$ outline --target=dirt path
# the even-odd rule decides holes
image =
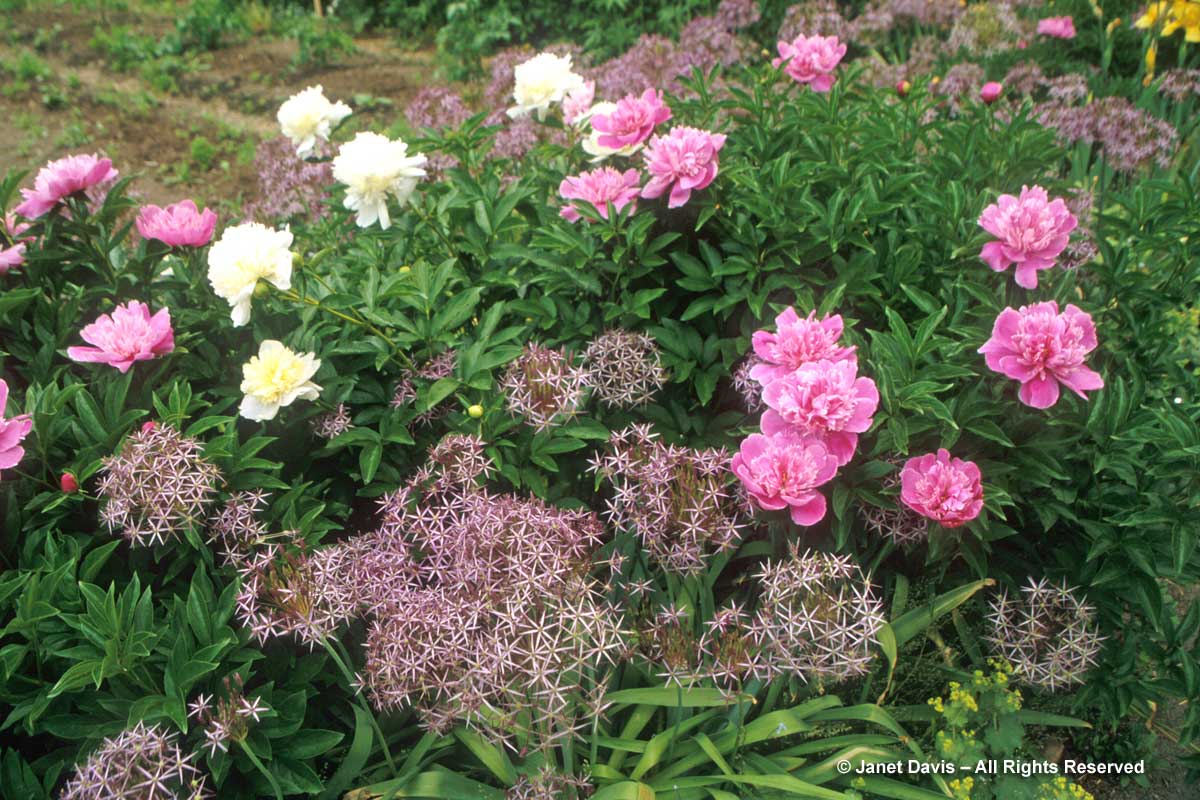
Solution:
[[[256,144],[278,133],[273,112],[289,95],[308,85],[322,84],[329,95],[353,103],[367,123],[389,124],[434,72],[432,51],[403,51],[388,36],[372,35],[355,40],[356,52],[320,69],[294,67],[298,47],[293,40],[261,38],[235,43],[212,52],[184,55],[185,66],[171,77],[176,85],[166,92],[137,70],[118,72],[93,40],[98,30],[114,36],[124,27],[155,40],[172,29],[171,17],[113,13],[102,27],[95,11],[45,4],[12,14],[0,27],[0,82],[7,78],[7,88],[0,95],[0,171],[34,169],[48,160],[75,152],[102,152],[112,157],[123,174],[137,176],[135,191],[150,202],[165,203],[190,195],[200,202],[232,210],[258,190],[253,160]]]

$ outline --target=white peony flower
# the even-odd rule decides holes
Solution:
[[[394,195],[402,205],[408,201],[416,186],[418,179],[427,175],[422,167],[427,159],[423,154],[407,156],[407,144],[401,140],[391,140],[377,133],[361,132],[352,140],[342,145],[332,163],[334,179],[347,186],[344,204],[346,208],[357,212],[357,225],[366,228],[378,220],[382,228],[387,229],[390,224],[387,206],[387,195]]]
[[[250,318],[252,296],[259,279],[265,280],[282,290],[290,289],[293,255],[289,249],[293,240],[293,234],[287,230],[277,231],[258,223],[247,223],[226,229],[208,253],[208,279],[216,294],[229,302],[234,326],[243,326]]]
[[[342,102],[332,103],[324,96],[322,87],[318,85],[307,88],[288,99],[277,112],[277,119],[284,135],[297,146],[296,154],[303,159],[312,153],[317,139],[328,140],[333,126],[339,123],[352,113],[351,108]]]
[[[589,135],[581,141],[581,147],[593,158],[589,159],[593,163],[600,163],[613,155],[630,156],[642,148],[642,143],[631,144],[618,149],[607,147],[600,144],[598,140],[602,134],[592,128]],[[597,115],[608,115],[616,110],[618,104],[610,102],[600,102],[593,105],[582,118],[589,121]]]
[[[239,407],[240,415],[250,420],[261,421],[273,419],[281,407],[289,405],[297,399],[316,400],[322,388],[311,381],[321,364],[313,353],[298,354],[274,339],[261,342],[259,353],[243,365],[243,380],[240,387],[245,395]]]
[[[571,56],[557,56],[551,53],[542,53],[516,67],[514,71],[515,84],[513,95],[516,105],[506,111],[513,119],[534,112],[538,119],[544,119],[546,112],[551,104],[562,101],[568,94],[584,87],[584,79],[572,70]]]

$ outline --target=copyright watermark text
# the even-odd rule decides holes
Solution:
[[[928,762],[915,759],[890,762],[840,760],[835,767],[840,774],[869,775],[910,775],[929,774],[952,775],[964,774],[979,775],[1015,775],[1030,777],[1038,775],[1071,776],[1098,774],[1145,774],[1145,761],[1121,762],[1095,762],[1066,759],[1060,763],[1052,761],[1029,761],[1010,759],[983,759],[971,764],[957,764],[953,762]]]

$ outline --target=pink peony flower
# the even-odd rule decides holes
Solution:
[[[780,41],[776,44],[779,56],[772,61],[772,66],[777,67],[783,66],[785,72],[797,82],[810,85],[815,92],[828,92],[834,83],[833,71],[843,58],[847,50],[846,45],[839,42],[838,37],[816,35],[809,37],[800,34],[792,42]]]
[[[1016,264],[1016,283],[1029,290],[1038,286],[1037,272],[1054,266],[1057,257],[1068,244],[1069,235],[1078,223],[1061,198],[1050,201],[1045,190],[1039,186],[1023,187],[1020,196],[1001,195],[996,203],[985,208],[977,223],[1000,241],[987,243],[979,255],[994,271],[1004,271],[1012,264]]]
[[[1002,84],[998,82],[992,81],[984,84],[981,88],[980,93],[980,97],[984,103],[990,105],[996,101],[1001,96],[1003,89]]]
[[[16,213],[30,219],[41,217],[63,200],[71,195],[110,183],[116,180],[118,173],[112,166],[111,160],[93,155],[68,156],[49,163],[39,171],[35,179],[34,189],[21,189],[24,201],[13,209]]]
[[[107,363],[125,374],[136,361],[148,360],[171,352],[175,346],[168,308],[162,308],[151,317],[149,307],[138,301],[131,301],[114,309],[111,315],[103,314],[94,322],[84,327],[79,335],[95,347],[68,347],[68,357],[77,362]]]
[[[770,436],[789,431],[801,436],[822,441],[842,466],[848,462],[856,449],[858,434],[869,429],[880,398],[877,387],[870,378],[857,376],[857,362],[821,360],[802,365],[793,372],[768,384],[762,397],[768,408],[761,420],[762,433]]]
[[[655,127],[671,118],[671,111],[663,102],[661,92],[648,87],[640,97],[631,94],[621,99],[611,113],[594,115],[591,120],[592,128],[600,134],[597,139],[598,145],[616,150],[642,144],[650,137]]]
[[[978,516],[983,506],[983,495],[980,470],[973,462],[952,458],[947,450],[939,449],[937,453],[911,458],[905,463],[900,473],[902,502],[914,511],[939,523],[946,528],[958,527]]]
[[[31,226],[27,223],[18,223],[14,215],[10,214],[0,218],[0,275],[4,275],[11,269],[24,264],[26,244],[31,239],[19,237]]]
[[[603,167],[563,179],[559,187],[559,195],[567,200],[583,201],[592,205],[603,219],[608,219],[607,203],[611,202],[615,210],[619,211],[631,202],[635,205],[639,189],[640,173],[635,169],[629,169],[623,173],[611,167]],[[559,212],[562,217],[573,223],[581,217],[576,204],[568,202]]]
[[[1049,301],[1021,307],[1019,311],[1008,307],[999,314],[994,324],[992,336],[979,350],[985,357],[988,368],[1021,382],[1018,397],[1023,404],[1042,409],[1053,406],[1059,398],[1060,383],[1087,400],[1085,392],[1102,388],[1104,384],[1102,377],[1084,364],[1087,355],[1098,346],[1095,326],[1090,316],[1070,303],[1061,314],[1055,301]]]
[[[586,81],[581,87],[574,90],[565,97],[562,104],[563,117],[566,124],[573,125],[580,123],[592,107],[594,101],[595,81]]]
[[[8,384],[0,378],[0,469],[7,469],[13,467],[20,461],[24,454],[24,449],[19,444],[28,434],[32,427],[32,421],[29,415],[20,415],[10,418],[4,417],[8,396]]]
[[[1058,17],[1049,17],[1039,20],[1037,27],[1038,34],[1061,39],[1073,39],[1076,35],[1072,16],[1060,16]]]
[[[683,126],[673,128],[667,136],[652,136],[643,155],[651,177],[640,194],[645,198],[657,198],[669,190],[668,208],[677,208],[687,203],[693,190],[706,188],[718,174],[718,153],[725,143],[725,135]]]
[[[188,199],[163,208],[153,205],[149,205],[142,207],[136,220],[137,229],[143,238],[157,240],[172,247],[203,247],[211,241],[217,221],[217,215],[209,209],[200,212],[194,202]]]
[[[816,489],[832,479],[837,472],[838,460],[819,442],[785,433],[770,437],[754,433],[741,442],[740,451],[732,458],[731,469],[742,482],[751,498],[764,510],[779,510],[789,507],[794,523],[807,526],[817,524],[826,514],[826,498]]]
[[[753,351],[763,362],[752,367],[749,374],[764,387],[774,380],[784,377],[805,364],[821,360],[858,362],[854,347],[842,347],[837,344],[844,330],[841,315],[828,316],[822,320],[816,320],[814,310],[806,318],[800,319],[793,308],[788,308],[775,318],[777,332],[757,331],[752,336]]]

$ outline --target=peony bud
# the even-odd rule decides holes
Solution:
[[[911,89],[911,83],[906,80],[900,80],[896,85],[896,92],[902,98],[907,96]]]
[[[990,105],[994,103],[1002,94],[1002,84],[998,82],[992,81],[984,84],[980,91],[980,96],[985,104]]]
[[[78,481],[72,473],[68,472],[63,472],[60,477],[60,487],[62,491],[67,494],[73,494],[79,491]]]
[[[473,404],[468,409],[468,415],[475,420],[481,418],[484,412],[482,405],[478,404]]]
[[[142,425],[141,430],[144,432],[148,432],[153,430],[157,427],[157,423],[153,421],[147,421]]]

